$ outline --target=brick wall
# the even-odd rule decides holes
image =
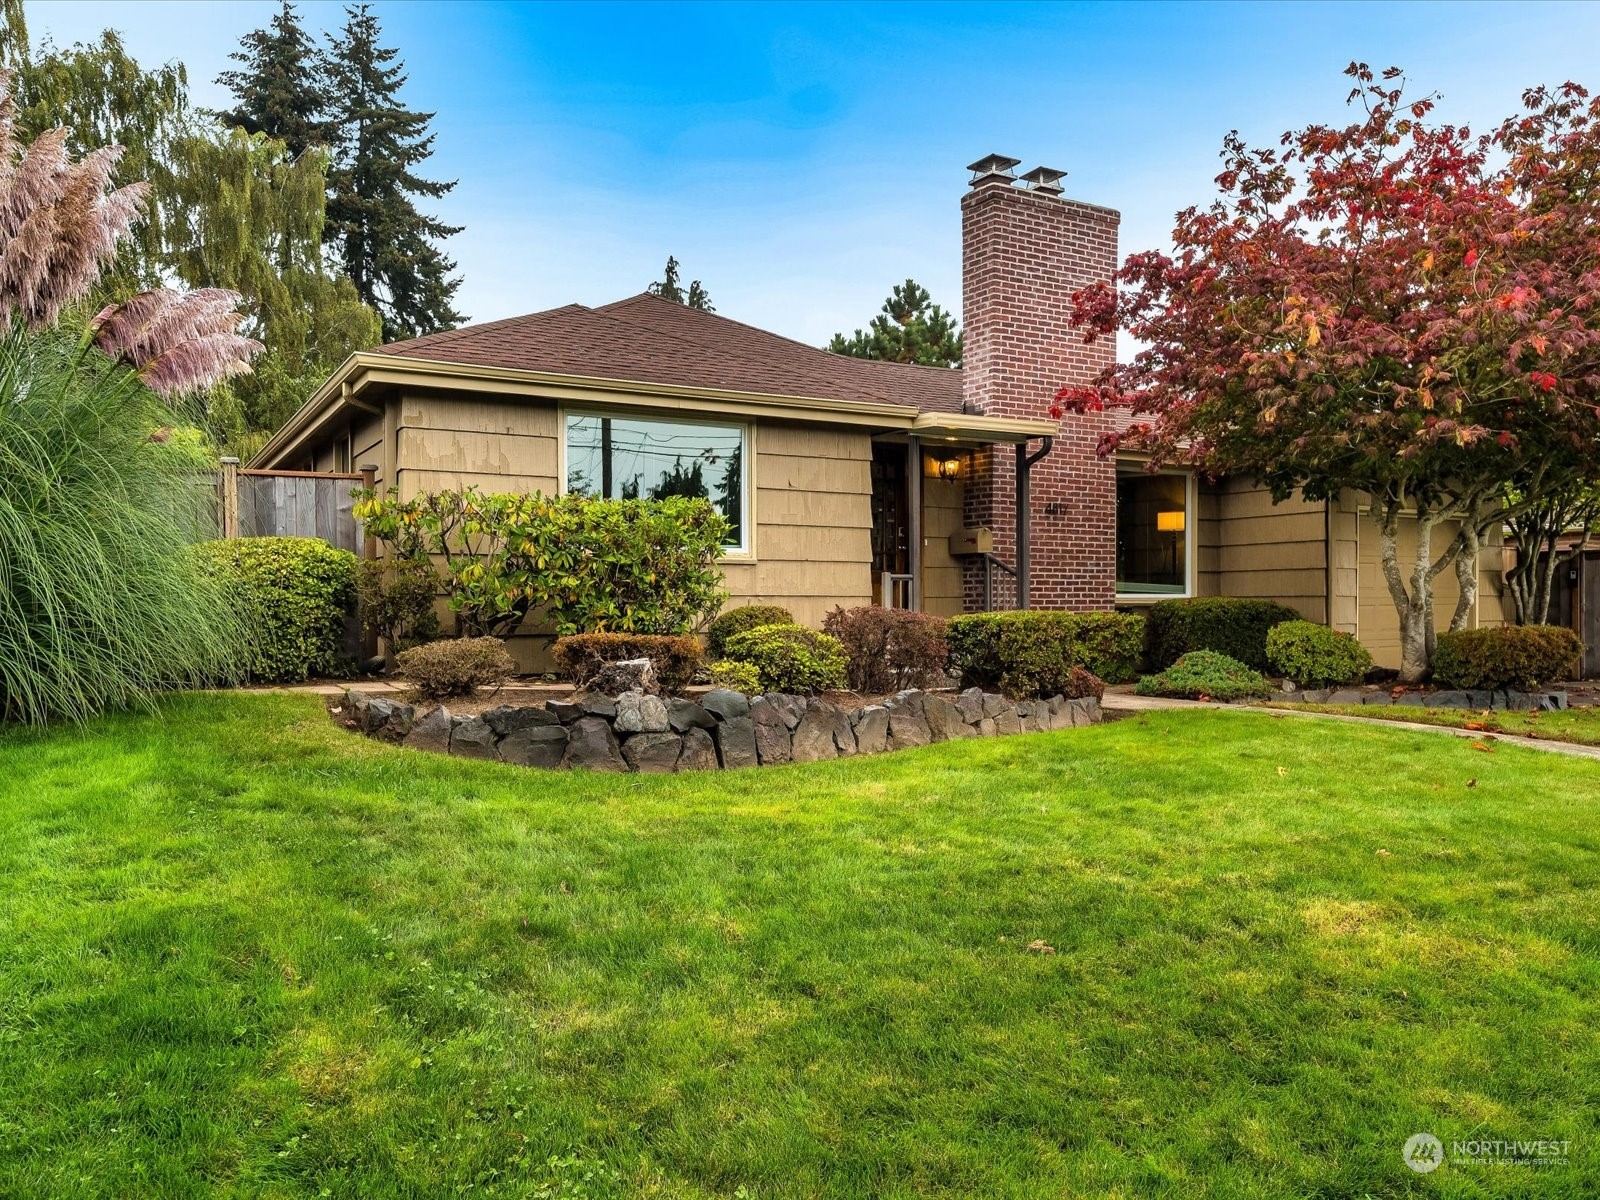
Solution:
[[[993,178],[968,191],[962,199],[963,253],[964,399],[991,416],[1044,418],[1055,391],[1065,384],[1086,382],[1115,359],[1115,347],[1110,341],[1087,346],[1069,326],[1071,292],[1112,275],[1118,264],[1118,212]],[[1094,447],[1111,422],[1099,415],[1066,416],[1052,452],[1032,468],[1031,523],[1031,594],[1033,607],[1081,610],[1111,608],[1114,596],[1115,480],[1113,463],[1097,460]],[[1015,565],[1015,455],[1011,446],[999,446],[976,457],[966,490],[966,522],[993,529],[998,557]],[[963,577],[967,610],[982,606],[982,560],[970,559]],[[1014,604],[1015,591],[1008,577],[996,582],[996,608]]]

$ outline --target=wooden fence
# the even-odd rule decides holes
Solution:
[[[353,490],[373,486],[373,472],[337,473],[251,470],[240,469],[236,461],[222,461],[218,486],[221,530],[224,537],[294,536],[319,538],[361,556],[364,551],[362,530],[353,513]]]

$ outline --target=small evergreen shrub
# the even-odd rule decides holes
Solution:
[[[357,561],[354,555],[315,538],[269,537],[228,539],[201,543],[196,549],[204,569],[222,584],[246,625],[245,669],[252,680],[271,683],[298,682],[314,676],[336,674],[350,665],[345,643],[347,622],[355,602]]]
[[[761,679],[759,670],[752,663],[723,660],[711,664],[709,670],[710,681],[714,686],[728,689],[748,695],[753,695],[761,692]]]
[[[1209,650],[1196,650],[1188,653],[1161,673],[1140,679],[1135,690],[1138,695],[1221,701],[1225,702],[1268,695],[1269,691],[1265,678],[1258,672],[1230,656]]]
[[[942,678],[949,656],[945,619],[925,613],[872,605],[845,609],[837,606],[824,618],[823,631],[841,641],[848,659],[847,677],[850,688],[858,693],[883,694],[907,688],[932,686]]]
[[[795,624],[759,626],[730,637],[725,645],[728,658],[754,666],[759,674],[762,690],[806,695],[846,687],[847,655],[837,638]]]
[[[1144,620],[1140,615],[1101,612],[1081,613],[1030,610],[1026,611],[973,614],[949,619],[947,631],[951,662],[964,687],[977,686],[1020,698],[1046,697],[1065,692],[1073,666],[1082,667],[1110,683],[1135,679],[1144,636]]]
[[[1302,619],[1299,611],[1274,601],[1233,597],[1206,597],[1165,600],[1153,604],[1148,611],[1146,653],[1150,667],[1161,670],[1193,650],[1211,650],[1227,655],[1260,672],[1269,668],[1265,639],[1272,628],[1287,621]]]
[[[690,683],[702,657],[701,645],[694,636],[611,633],[583,633],[560,638],[553,645],[552,652],[562,673],[578,687],[586,687],[607,665],[642,658],[650,659],[663,691],[678,693]]]
[[[715,618],[708,626],[706,632],[709,653],[716,659],[725,656],[727,640],[740,633],[765,625],[790,625],[796,623],[788,608],[772,605],[747,605],[730,609]]]
[[[405,650],[397,656],[399,673],[411,683],[420,697],[431,700],[470,695],[479,687],[497,686],[515,672],[515,664],[501,639],[490,637],[439,640]]]
[[[1311,622],[1296,620],[1275,625],[1268,633],[1266,643],[1268,662],[1273,670],[1303,687],[1315,687],[1358,682],[1373,665],[1371,654],[1353,635]]]
[[[1432,665],[1434,682],[1453,688],[1529,690],[1576,675],[1584,645],[1570,628],[1546,625],[1500,627],[1439,633]]]
[[[361,560],[357,570],[357,589],[358,609],[364,630],[370,635],[384,640],[390,654],[434,639],[440,635],[440,625],[434,605],[440,580],[431,563],[424,561],[402,561]]]

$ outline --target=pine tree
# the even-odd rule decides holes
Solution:
[[[930,294],[912,279],[907,279],[904,284],[896,286],[866,331],[857,329],[850,338],[836,333],[826,349],[836,354],[893,362],[946,367],[960,366],[962,356],[962,339],[953,316],[931,301]]]
[[[680,284],[680,266],[675,257],[669,256],[665,267],[663,279],[650,284],[647,289],[652,294],[675,303],[684,304],[688,307],[708,312],[715,312],[707,291],[699,280],[693,280],[686,291]]]
[[[327,101],[318,68],[318,51],[312,36],[306,32],[292,4],[285,0],[269,28],[254,30],[241,39],[240,49],[229,56],[243,68],[222,72],[216,81],[234,93],[237,103],[233,109],[217,114],[224,123],[278,139],[295,158],[314,145],[325,145],[331,135],[324,118]]]
[[[335,152],[325,236],[362,299],[379,312],[387,341],[453,328],[464,319],[452,305],[461,280],[450,277],[456,265],[436,243],[461,231],[419,212],[412,197],[442,198],[455,184],[424,179],[412,170],[431,156],[435,135],[427,131],[435,114],[409,111],[397,96],[407,77],[394,49],[379,46],[380,26],[367,4],[347,8],[347,25],[323,58]]]

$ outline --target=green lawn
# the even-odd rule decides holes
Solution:
[[[1273,702],[1265,707],[1358,716],[1363,718],[1411,722],[1510,734],[1589,745],[1600,745],[1600,708],[1586,707],[1550,712],[1524,711],[1501,711],[1437,708],[1407,705],[1319,705]]]
[[[344,735],[306,698],[258,695],[173,700],[160,716],[105,719],[82,731],[0,736],[0,1196],[1117,1196],[1121,1197],[1596,1196],[1600,1181],[1600,764],[1412,732],[1243,713],[1162,712],[1086,730],[938,746],[883,758],[675,779],[567,776],[421,756]],[[1424,1177],[1402,1166],[1401,1142],[1424,1129],[1441,1137],[1570,1140],[1567,1167],[1450,1165]]]

